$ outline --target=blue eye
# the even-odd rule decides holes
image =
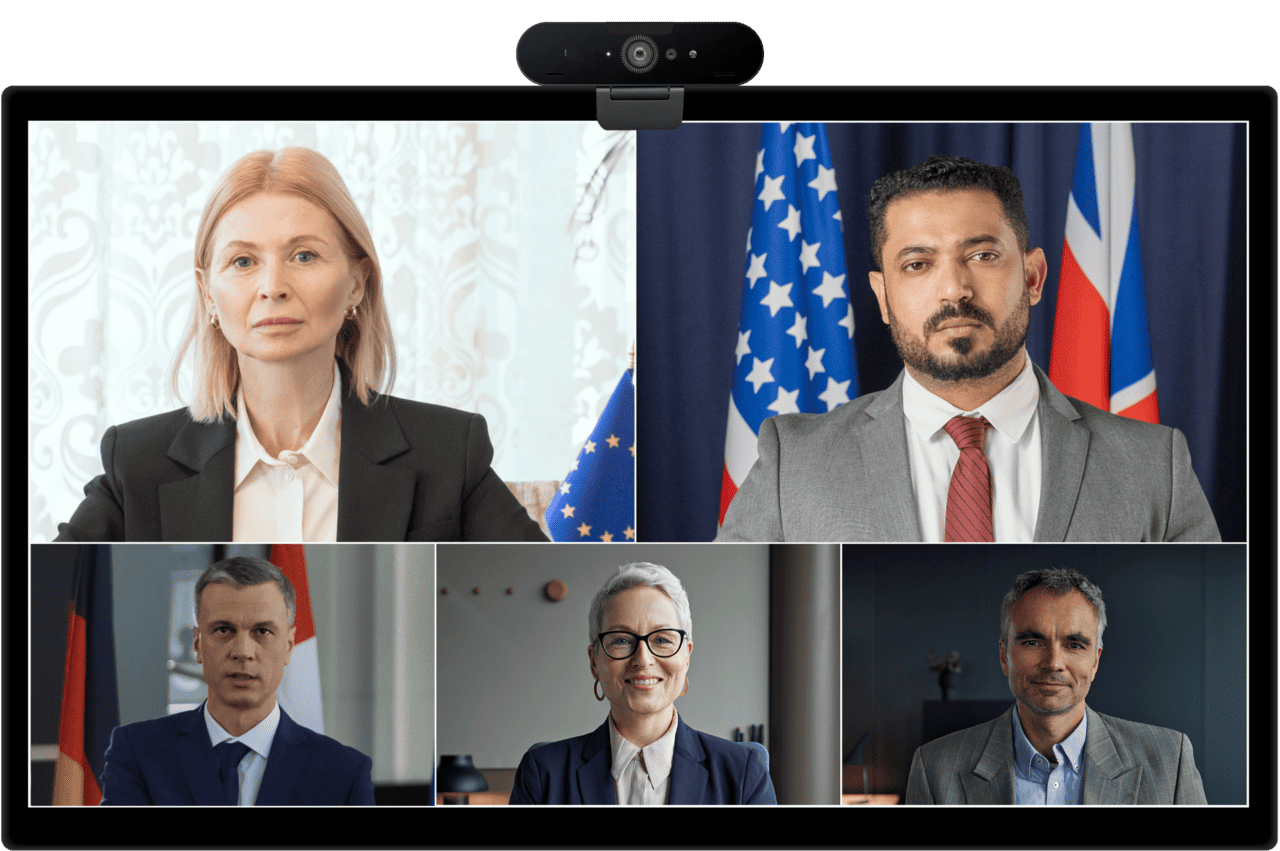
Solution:
[[[242,269],[248,268],[249,264],[253,261],[249,258],[244,256],[233,259],[232,264],[236,267]]]
[[[315,259],[316,255],[312,252],[307,251],[303,251],[294,256],[301,262],[308,263]]]

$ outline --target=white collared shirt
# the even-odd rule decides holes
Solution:
[[[259,791],[275,734],[279,724],[281,711],[277,701],[273,706],[271,712],[259,723],[241,736],[231,736],[211,715],[205,702],[203,712],[211,743],[215,747],[223,742],[232,741],[241,741],[251,749],[238,764],[239,784],[238,806],[253,806]]]
[[[608,722],[612,755],[611,772],[615,780],[615,790],[618,804],[626,805],[630,799],[634,787],[643,805],[662,805],[668,802],[670,786],[670,777],[678,719],[678,714],[673,710],[673,718],[670,726],[661,738],[642,749],[625,739],[615,728],[611,715]],[[643,767],[640,759],[643,751]]]
[[[903,400],[910,466],[922,536],[925,542],[942,542],[945,532],[946,506],[951,476],[961,451],[943,427],[954,415],[983,416],[994,426],[987,431],[985,446],[992,480],[992,510],[995,541],[1006,542],[1033,542],[1038,514],[1042,477],[1041,437],[1038,414],[1040,388],[1028,357],[1017,378],[973,413],[960,410],[923,387],[908,373],[904,373]]]
[[[1015,706],[1013,717],[1015,805],[1079,805],[1083,803],[1083,752],[1087,737],[1087,711],[1073,732],[1067,738],[1051,747],[1055,762],[1051,763],[1031,745],[1021,724],[1019,713]]]
[[[338,485],[341,436],[340,374],[335,360],[331,393],[318,424],[301,449],[282,451],[278,459],[271,457],[261,445],[252,428],[241,389],[238,395],[238,406],[233,508],[233,541],[286,542],[337,541]]]

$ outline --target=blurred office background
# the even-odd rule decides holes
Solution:
[[[1098,672],[1085,701],[1095,711],[1127,720],[1174,729],[1189,736],[1209,804],[1246,804],[1246,745],[1250,719],[1247,712],[1246,548],[1242,545],[1141,544],[1137,545],[923,545],[891,546],[866,544],[843,547],[843,742],[846,755],[869,733],[863,756],[872,793],[904,795],[913,753],[924,741],[946,733],[948,719],[960,719],[955,728],[973,726],[1000,715],[1014,702],[998,656],[1001,601],[1019,574],[1034,569],[1070,566],[1101,588],[1108,618]],[[929,660],[958,650],[960,670],[948,703],[942,705],[938,675],[929,671]],[[861,767],[845,767],[845,792],[862,792],[864,779]],[[1273,635],[1256,647],[1271,647]]]

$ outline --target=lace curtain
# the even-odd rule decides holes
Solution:
[[[82,123],[34,123],[29,126],[29,534],[32,541],[50,540],[81,500],[83,484],[102,471],[98,445],[106,427],[181,406],[168,389],[169,370],[192,306],[194,232],[213,183],[226,167],[248,151],[299,145],[319,150],[334,163],[371,228],[378,250],[397,351],[396,395],[482,413],[495,446],[494,468],[507,481],[559,480],[568,470],[627,365],[634,336],[635,202],[633,134],[608,133],[593,123]],[[192,380],[189,362],[180,381],[184,395]]]

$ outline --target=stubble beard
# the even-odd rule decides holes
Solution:
[[[917,372],[939,382],[971,381],[989,377],[1011,362],[1023,348],[1028,331],[1030,300],[1028,290],[1024,288],[1018,307],[999,328],[995,328],[994,317],[986,310],[968,302],[948,303],[925,322],[920,337],[911,336],[898,322],[891,309],[888,310],[891,334],[903,362]],[[995,330],[994,340],[987,350],[973,353],[974,342],[971,336],[958,337],[950,341],[950,348],[959,357],[945,361],[929,350],[925,342],[941,322],[956,318],[974,319]]]

